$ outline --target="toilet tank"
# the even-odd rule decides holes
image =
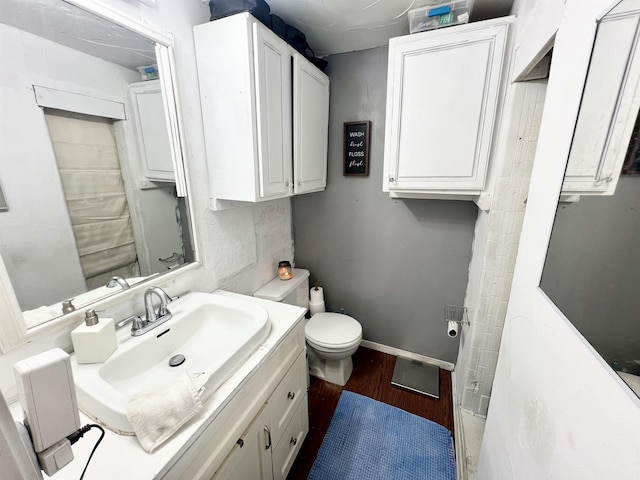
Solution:
[[[309,300],[309,270],[303,269],[293,268],[293,275],[291,279],[287,280],[281,280],[277,276],[252,295],[256,297],[297,306],[308,308]]]

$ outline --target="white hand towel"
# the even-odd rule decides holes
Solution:
[[[172,436],[177,430],[202,409],[203,405],[200,399],[198,390],[189,376],[185,373],[174,383],[161,390],[152,392],[143,392],[135,395],[130,398],[127,409],[127,418],[132,425],[140,443],[146,451],[151,452]]]

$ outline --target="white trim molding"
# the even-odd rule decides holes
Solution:
[[[54,109],[118,120],[126,120],[125,108],[123,103],[88,95],[37,85],[33,85],[34,92],[37,105],[41,107]]]
[[[456,373],[454,370],[451,374],[452,390],[452,406],[454,426],[454,436],[453,434],[456,463],[456,476],[457,480],[467,480],[468,476],[467,471],[465,442],[464,435],[464,430],[460,413],[460,406],[457,400],[456,377]]]

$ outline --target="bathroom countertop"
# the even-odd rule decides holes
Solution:
[[[106,480],[135,478],[140,480],[162,478],[165,473],[186,451],[235,394],[241,389],[250,375],[264,362],[268,355],[303,317],[306,310],[302,308],[218,290],[214,294],[236,297],[262,306],[268,311],[271,322],[271,332],[265,341],[231,377],[218,389],[204,405],[203,410],[186,424],[168,441],[151,454],[146,452],[139,444],[136,437],[119,435],[107,429],[103,440],[97,449],[87,469],[86,477],[95,480]],[[61,480],[70,479],[77,480],[80,476],[92,449],[100,433],[97,429],[93,429],[73,446],[74,461],[55,474],[55,478]],[[18,421],[23,419],[20,404],[16,402],[9,406],[12,414]],[[97,423],[80,412],[81,425]]]

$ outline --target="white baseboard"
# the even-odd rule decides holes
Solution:
[[[452,372],[454,368],[454,364],[419,354],[402,350],[397,348],[381,344],[366,340],[361,340],[361,346],[374,350],[389,354],[423,362],[429,364],[437,366],[441,368]]]
[[[454,425],[454,445],[456,460],[456,474],[457,480],[467,480],[468,476],[467,471],[464,435],[464,430],[460,413],[460,408],[457,402],[456,385],[456,375],[455,371],[451,373],[452,393],[452,405]]]

